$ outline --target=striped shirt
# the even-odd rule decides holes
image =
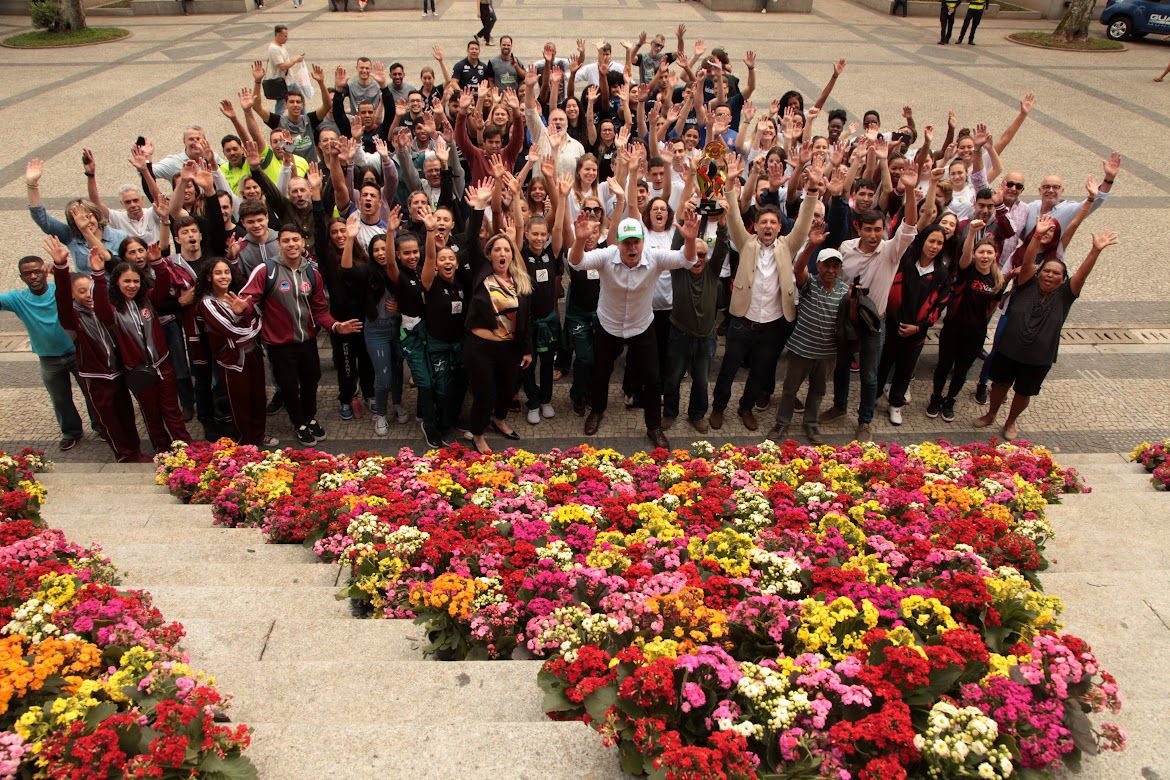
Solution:
[[[837,353],[837,316],[840,304],[849,291],[849,286],[842,278],[838,278],[832,291],[828,291],[811,275],[800,289],[800,302],[797,313],[797,324],[786,345],[789,350],[801,357],[818,360],[835,357]]]

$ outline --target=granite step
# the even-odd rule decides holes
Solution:
[[[281,563],[258,559],[250,562],[192,563],[181,562],[159,563],[129,562],[118,566],[127,575],[124,579],[128,586],[150,590],[167,586],[206,586],[229,582],[240,588],[251,588],[257,586],[279,586],[285,589],[302,586],[341,587],[345,582],[345,574],[341,574],[338,585],[340,567],[333,564],[305,563]]]
[[[185,622],[188,636],[183,645],[200,668],[227,669],[239,661],[249,661],[286,664],[354,658],[377,659],[378,664],[391,661],[426,664],[444,664],[425,657],[422,652],[423,629],[409,620],[393,620],[354,619],[348,621],[326,620],[289,620],[281,618],[242,617],[229,619],[195,618]]]
[[[185,623],[189,619],[200,618],[231,619],[252,617],[274,619],[283,619],[296,622],[330,620],[354,620],[348,602],[334,598],[338,588],[332,585],[298,586],[293,588],[275,585],[245,585],[220,581],[206,586],[157,586],[150,588],[155,604],[168,619]],[[356,669],[369,659],[352,659]]]

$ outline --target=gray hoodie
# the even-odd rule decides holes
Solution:
[[[245,277],[249,276],[254,268],[263,264],[265,260],[270,258],[275,259],[280,257],[280,251],[278,239],[278,233],[270,228],[266,240],[262,243],[258,242],[250,233],[245,235],[246,245],[241,251],[238,258]]]

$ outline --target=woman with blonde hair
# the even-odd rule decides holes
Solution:
[[[469,424],[476,450],[484,454],[491,452],[484,435],[489,423],[494,431],[508,440],[519,440],[518,436],[506,421],[513,394],[518,384],[520,372],[532,362],[532,340],[531,303],[533,288],[523,257],[513,238],[505,233],[496,233],[487,240],[484,247],[485,263],[474,269],[467,302],[466,335],[463,346],[463,359],[473,397]]]

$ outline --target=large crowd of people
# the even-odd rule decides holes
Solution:
[[[78,165],[86,187],[45,180],[39,159],[25,173],[30,216],[44,234],[44,254],[18,260],[24,288],[0,294],[0,304],[26,323],[61,430],[61,450],[72,448],[84,432],[71,395],[70,376],[82,386],[92,426],[122,461],[143,460],[134,400],[155,451],[190,437],[194,419],[205,436],[273,447],[265,420],[284,409],[302,447],[325,440],[318,330],[328,331],[339,394],[329,405],[344,422],[368,409],[374,436],[417,420],[430,447],[466,440],[490,452],[489,437],[519,438],[508,418],[523,400],[529,425],[571,410],[553,405],[553,382],[570,376],[569,405],[592,437],[607,413],[614,364],[624,351],[623,402],[644,415],[649,442],[668,448],[666,432],[681,414],[697,433],[721,429],[738,372],[747,371],[735,413],[750,432],[771,403],[783,368],[772,436],[791,437],[819,443],[822,423],[846,415],[853,373],[861,384],[855,436],[866,441],[882,394],[894,426],[910,412],[910,384],[930,328],[941,322],[938,365],[922,412],[951,424],[970,370],[984,360],[974,393],[986,412],[971,425],[989,427],[1014,388],[1002,434],[1009,440],[1057,356],[1061,327],[1101,251],[1118,240],[1110,230],[1093,234],[1091,252],[1070,275],[1063,253],[1082,222],[1108,198],[1122,161],[1114,153],[1086,183],[1084,200],[1066,200],[1061,176],[1044,171],[1037,200],[1026,200],[1027,178],[1006,152],[1034,104],[1027,94],[1014,120],[995,136],[976,116],[964,123],[952,112],[932,127],[903,106],[891,124],[875,110],[825,109],[846,62],[835,62],[820,95],[757,96],[755,56],[685,41],[686,29],[620,42],[622,57],[607,40],[519,53],[508,35],[490,41],[493,14],[451,67],[440,48],[412,85],[403,66],[364,58],[331,69],[288,55],[288,29],[278,24],[266,58],[252,63],[250,85],[201,112],[194,106],[178,152],[162,155],[148,138],[128,139],[130,170],[85,150]],[[57,217],[42,206],[42,187],[77,195]],[[725,346],[712,392],[707,386],[719,337]],[[995,310],[1001,310],[990,355],[982,353]]]

